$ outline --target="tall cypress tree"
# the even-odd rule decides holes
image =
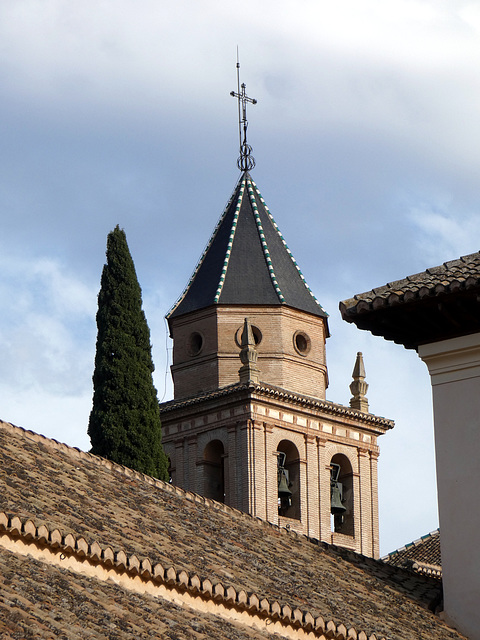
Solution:
[[[153,384],[152,375],[154,368],[151,355],[150,333],[142,306],[141,289],[138,282],[133,261],[127,243],[125,232],[117,226],[107,237],[107,262],[104,266],[101,279],[101,286],[98,298],[96,355],[93,379],[94,394],[88,429],[93,453],[163,480],[168,480],[167,459],[162,447],[160,415],[156,389]]]

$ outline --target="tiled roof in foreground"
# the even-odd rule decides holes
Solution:
[[[416,348],[421,344],[447,339],[480,331],[480,251],[426,270],[422,272],[357,295],[340,303],[340,309],[343,319],[373,333],[401,344],[408,348]]]
[[[440,531],[437,529],[406,545],[382,558],[386,562],[394,566],[404,567],[408,567],[418,572],[435,576],[440,578],[442,573],[441,560],[440,537]]]
[[[137,640],[149,638],[168,640],[209,640],[216,639],[239,640],[264,640],[273,636],[259,629],[241,628],[212,614],[199,615],[194,611],[174,603],[159,599],[149,595],[132,593],[110,581],[101,581],[61,568],[49,566],[35,559],[4,551],[0,548],[0,637],[4,640],[48,640],[56,638],[63,640]]]
[[[205,308],[212,305],[286,305],[322,317],[327,317],[326,313],[313,295],[255,183],[248,172],[243,172],[231,197],[183,294],[167,315],[168,319]]]
[[[303,637],[360,640],[371,638],[440,640],[462,638],[429,610],[438,604],[441,590],[438,581],[282,530],[235,510],[6,423],[0,422],[0,634],[1,638],[113,638],[120,640],[154,637],[177,639],[231,638],[238,639],[272,637],[270,631],[289,637],[302,630]]]

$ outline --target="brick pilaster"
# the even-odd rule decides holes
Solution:
[[[356,515],[355,528],[356,536],[360,543],[360,551],[365,555],[372,556],[372,527],[371,510],[372,506],[371,485],[370,462],[367,450],[360,448],[357,451],[358,459],[359,481],[359,511],[359,516]]]
[[[314,537],[318,537],[320,525],[319,480],[316,438],[313,434],[305,433],[305,440],[306,461],[307,473],[307,484],[305,488],[307,508],[307,518],[306,522],[308,535]]]

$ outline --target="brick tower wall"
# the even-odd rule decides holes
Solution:
[[[214,390],[238,382],[241,363],[239,359],[241,334],[244,318],[248,317],[259,341],[257,346],[259,381],[324,400],[328,381],[325,352],[325,321],[321,318],[286,307],[226,307],[216,306],[172,320],[172,336],[174,340],[174,354],[172,372],[174,382],[175,398],[187,397],[201,392]],[[201,343],[201,347],[196,353],[194,348]]]

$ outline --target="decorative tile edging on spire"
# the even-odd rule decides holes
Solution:
[[[327,312],[325,311],[320,303],[313,293],[308,285],[302,272],[289,248],[267,205],[260,192],[255,182],[250,178],[249,182],[251,183],[263,206],[283,244],[286,250],[298,272],[301,278],[304,285],[312,297],[325,314],[328,316]]]
[[[229,237],[227,249],[217,290],[215,295],[214,302],[218,303],[223,287],[230,257],[234,238],[237,227],[237,222],[243,198],[246,180],[244,175],[241,186],[235,209],[235,212]],[[224,214],[228,211],[228,206]]]
[[[249,176],[247,186],[249,195],[261,243],[263,251],[269,272],[270,277],[280,302],[285,303],[285,299],[276,278],[264,233],[263,227],[261,221],[258,211],[258,207],[254,195],[253,182]]]
[[[205,256],[213,243],[219,228],[227,214],[239,184],[237,183],[218,221],[210,238],[201,255],[199,260],[186,285],[181,295],[169,310],[165,316],[167,320],[184,299],[204,260]]]
[[[326,621],[321,616],[315,617],[309,612],[291,608],[288,604],[281,605],[278,601],[272,602],[255,594],[224,585],[174,567],[166,567],[147,558],[140,559],[136,554],[129,555],[123,550],[114,551],[111,546],[101,547],[97,542],[89,543],[82,537],[76,537],[71,533],[63,535],[58,528],[50,530],[44,524],[38,525],[31,519],[23,520],[18,516],[0,512],[0,545],[16,553],[27,555],[38,549],[37,559],[54,566],[64,567],[76,573],[83,573],[104,581],[114,575],[127,578],[119,581],[125,588],[167,599],[173,592],[176,602],[183,600],[184,604],[194,609],[205,610],[200,606],[195,607],[195,598],[210,603],[209,611],[222,617],[229,618],[225,611],[232,610],[243,614],[239,621],[248,626],[259,626],[272,633],[278,633],[288,638],[313,637],[323,640],[386,640],[385,638],[346,627],[343,623],[337,624],[332,620]],[[164,587],[155,594],[148,585]],[[92,571],[80,570],[86,565],[92,567]]]

